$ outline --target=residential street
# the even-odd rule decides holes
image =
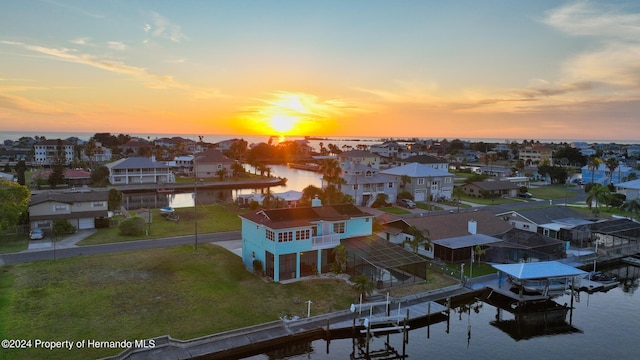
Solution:
[[[18,253],[0,254],[0,265],[9,264],[13,264],[43,260],[51,260],[55,259],[86,255],[93,255],[138,250],[189,244],[195,244],[195,239],[194,235],[134,241],[97,245],[79,246],[61,245],[56,244],[56,248],[50,247],[39,249],[28,250]],[[219,242],[242,239],[240,231],[218,233],[198,234],[198,243]]]

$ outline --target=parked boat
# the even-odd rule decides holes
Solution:
[[[167,207],[164,207],[159,210],[161,215],[166,216],[175,212],[175,210],[174,208],[170,206],[165,206]]]
[[[564,294],[569,288],[569,283],[566,278],[532,279],[517,280],[512,278],[511,281],[514,285],[521,287],[529,294],[540,294],[546,296],[559,296]]]

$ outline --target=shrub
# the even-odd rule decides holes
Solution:
[[[139,236],[145,234],[145,221],[140,217],[134,217],[125,220],[120,224],[119,229],[121,235],[130,236]]]
[[[54,234],[55,235],[59,235],[72,233],[76,232],[76,227],[74,226],[66,220],[59,219],[53,221],[53,225],[52,230]]]
[[[260,276],[263,274],[263,266],[261,261],[262,260],[257,259],[253,260],[253,267],[254,273],[255,273]]]

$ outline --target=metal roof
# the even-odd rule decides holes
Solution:
[[[512,264],[497,264],[491,265],[496,269],[512,277],[519,279],[535,279],[559,277],[573,276],[586,274],[586,272],[571,266],[555,261],[548,261],[546,262],[536,262]]]
[[[473,234],[464,236],[449,238],[437,240],[432,241],[432,243],[444,247],[451,249],[457,249],[479,245],[484,245],[493,243],[502,242],[502,240],[487,235],[481,234]]]

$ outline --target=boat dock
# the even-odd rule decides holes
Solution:
[[[640,267],[640,260],[639,258],[630,256],[631,257],[626,257],[621,260],[626,263],[631,265]]]

